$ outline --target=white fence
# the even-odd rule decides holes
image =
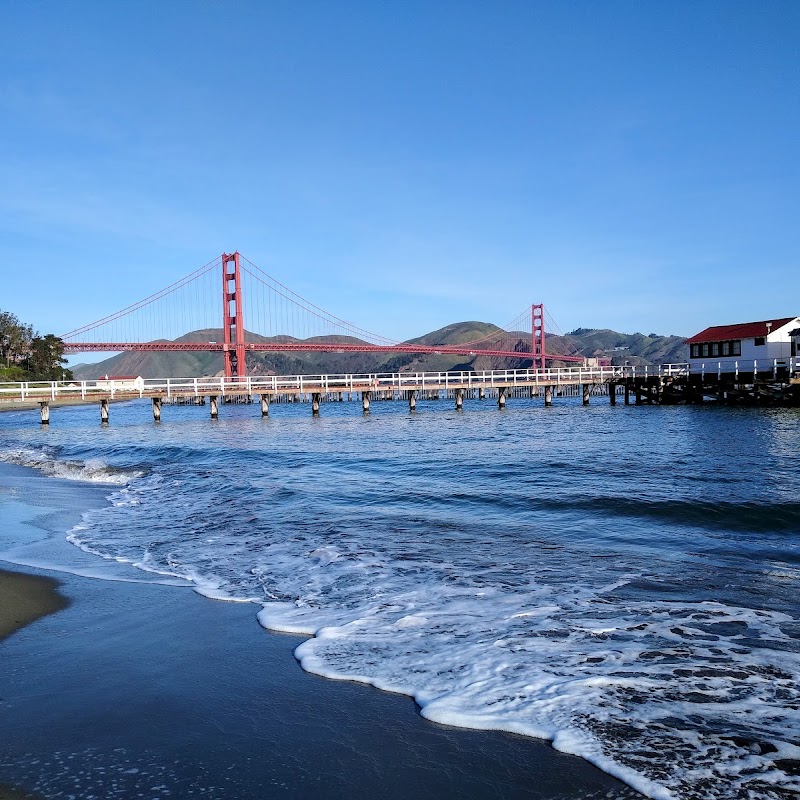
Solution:
[[[327,393],[337,392],[471,389],[574,384],[601,384],[632,378],[673,378],[687,376],[709,377],[743,373],[755,375],[763,379],[800,371],[800,357],[782,360],[735,362],[733,371],[721,362],[684,363],[644,367],[622,366],[574,367],[538,370],[530,369],[450,372],[384,373],[322,375],[255,376],[244,379],[217,377],[150,379],[101,379],[93,381],[12,382],[0,384],[0,401],[21,401],[40,402],[62,400],[86,400],[162,396],[186,396]]]

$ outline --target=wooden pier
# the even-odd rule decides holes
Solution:
[[[151,397],[154,419],[160,422],[163,404],[209,405],[211,418],[217,418],[222,404],[258,402],[262,416],[267,416],[271,404],[310,402],[312,415],[318,415],[325,402],[359,401],[364,412],[369,412],[373,402],[404,401],[413,412],[419,400],[449,400],[461,410],[465,399],[494,400],[503,409],[510,398],[541,398],[544,405],[551,406],[558,397],[579,396],[587,406],[592,397],[607,396],[611,405],[622,404],[682,404],[714,401],[729,404],[767,404],[800,405],[800,357],[759,367],[754,361],[727,373],[706,364],[673,364],[650,367],[610,366],[479,371],[275,376],[251,376],[244,379],[218,377],[118,380],[0,383],[0,408],[40,408],[42,424],[49,424],[51,406],[98,403],[102,423],[109,423],[109,402]]]

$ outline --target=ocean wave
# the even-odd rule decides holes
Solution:
[[[491,427],[508,425],[509,415],[485,416],[463,445],[464,418],[415,422],[413,432],[401,421],[357,422],[358,436],[343,436],[341,426],[307,425],[286,431],[201,425],[160,429],[125,449],[126,438],[84,441],[84,452],[116,464],[148,464],[147,474],[116,488],[107,507],[88,512],[67,538],[89,552],[172,578],[190,579],[206,597],[260,603],[259,621],[264,627],[311,636],[295,652],[304,670],[333,678],[355,680],[414,697],[425,717],[442,724],[509,731],[550,740],[555,748],[582,756],[652,798],[691,800],[784,800],[800,793],[800,622],[797,618],[796,534],[800,528],[800,506],[765,473],[740,481],[743,456],[762,463],[780,446],[784,430],[763,429],[763,443],[749,431],[698,443],[695,417],[666,438],[660,423],[644,433],[650,417],[613,414],[606,423],[627,426],[596,449],[591,436],[576,436],[571,429]],[[790,464],[783,485],[793,487],[798,463]],[[718,459],[719,447],[735,448]],[[701,472],[716,481],[698,483]],[[714,486],[726,489],[718,503]]]
[[[33,468],[51,477],[76,481],[124,486],[131,481],[144,475],[144,471],[116,468],[111,466],[100,458],[91,458],[84,461],[60,459],[45,449],[36,449],[20,447],[0,451],[0,461],[20,466]]]

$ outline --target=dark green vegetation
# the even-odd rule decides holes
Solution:
[[[40,335],[31,325],[21,322],[12,312],[0,311],[0,381],[60,380],[72,378],[72,373],[64,367],[66,360],[63,356],[63,342],[53,334]]]
[[[453,346],[485,338],[483,346],[494,345],[500,349],[521,349],[520,358],[511,359],[483,356],[399,353],[247,353],[248,372],[254,375],[277,374],[322,374],[416,371],[475,370],[530,367],[530,332],[519,331],[510,336],[493,324],[472,321],[453,324],[407,342],[426,346],[447,345]],[[578,329],[566,336],[547,336],[547,352],[608,358],[615,364],[645,365],[684,361],[685,357],[684,337],[618,333],[610,330]],[[72,368],[77,379],[92,379],[108,375],[140,375],[153,378],[162,377],[217,375],[223,370],[222,354],[207,352],[127,352],[93,364],[83,364]],[[176,341],[198,343],[216,342],[222,339],[222,329],[204,329],[187,334]],[[288,342],[299,341],[290,337],[268,338],[249,333],[247,339],[254,342]],[[351,343],[359,341],[348,337],[319,337],[317,341]]]

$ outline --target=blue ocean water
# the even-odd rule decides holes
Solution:
[[[610,407],[598,399],[587,408],[564,397],[549,409],[536,400],[513,399],[502,413],[491,401],[468,400],[460,414],[446,400],[420,402],[412,415],[403,403],[376,403],[366,417],[356,403],[324,403],[321,418],[312,419],[309,405],[272,405],[270,419],[260,419],[257,406],[222,406],[220,420],[210,421],[207,407],[164,407],[162,424],[153,424],[147,401],[112,405],[110,427],[101,428],[96,407],[54,409],[50,429],[40,429],[36,412],[0,413],[0,458],[63,477],[109,483],[110,504],[88,513],[67,538],[85,550],[171,579],[188,578],[207,596],[258,603],[264,627],[313,635],[295,652],[304,669],[330,677],[356,680],[413,696],[425,717],[447,724],[510,731],[550,739],[556,748],[582,756],[653,798],[789,798],[800,794],[800,454],[800,413],[794,410],[699,407]]]

